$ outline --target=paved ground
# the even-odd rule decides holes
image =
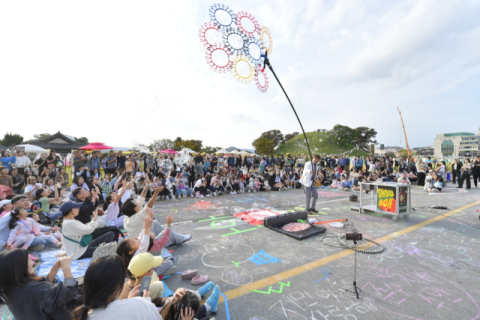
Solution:
[[[345,233],[349,228],[337,229],[329,227],[327,233],[300,242],[265,228],[252,226],[230,216],[234,213],[256,207],[273,207],[283,210],[300,210],[304,201],[304,194],[299,190],[238,195],[157,202],[154,210],[159,221],[164,224],[166,215],[173,214],[175,218],[173,229],[184,234],[193,233],[193,239],[183,246],[171,246],[179,270],[196,269],[203,275],[208,275],[221,289],[228,299],[229,315],[222,300],[216,319],[300,320],[343,319],[480,319],[480,252],[479,215],[476,209],[480,209],[480,189],[475,189],[462,193],[450,187],[438,195],[431,195],[413,187],[412,206],[418,210],[407,219],[395,222],[388,218],[372,214],[360,214],[351,211],[347,193],[322,189],[318,209],[322,212],[317,218],[324,220],[348,218],[365,237],[381,243],[387,248],[382,254],[358,254],[357,283],[362,290],[359,300],[343,289],[351,285],[353,280],[353,251],[327,246],[320,241],[322,237]],[[257,264],[247,259],[262,251],[282,261],[277,263]],[[173,290],[179,287],[195,288],[177,274],[166,280],[167,285]],[[430,205],[445,205],[449,210],[431,210]]]

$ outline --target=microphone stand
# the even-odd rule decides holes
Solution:
[[[298,121],[302,130],[307,146],[310,158],[310,161],[312,165],[312,171],[314,167],[313,164],[313,159],[310,148],[308,140],[302,124],[296,111],[296,110],[293,105],[284,88],[275,73],[272,67],[268,58],[268,54],[265,50],[265,54],[260,56],[264,57],[264,65],[262,71],[263,72],[265,68],[265,66],[269,66],[268,67],[274,76],[286,97]]]

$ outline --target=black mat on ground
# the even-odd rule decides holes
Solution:
[[[282,229],[285,225],[293,222],[297,222],[297,220],[308,220],[308,212],[296,212],[294,213],[289,213],[283,214],[276,216],[268,217],[264,219],[264,226],[274,231],[284,234],[297,240],[301,240],[306,239],[312,236],[326,232],[326,228],[317,226],[308,228],[308,229],[296,232],[292,232],[286,231]]]

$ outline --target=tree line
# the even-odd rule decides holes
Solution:
[[[331,130],[319,129],[315,131],[325,133],[325,139],[330,141],[339,146],[344,147],[347,145],[356,145],[361,149],[368,150],[370,144],[377,144],[376,137],[377,133],[373,128],[363,127],[351,128],[347,126],[339,125],[335,125]],[[262,154],[273,154],[275,150],[289,140],[294,138],[299,135],[299,132],[295,132],[283,135],[281,131],[276,129],[261,133],[260,137],[254,140],[252,144],[255,148],[257,153]]]

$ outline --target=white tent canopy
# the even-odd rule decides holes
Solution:
[[[217,151],[216,150],[216,154],[228,154],[229,152],[229,151],[225,149],[221,149]]]
[[[197,153],[197,152],[189,148],[184,148],[179,152],[183,152],[186,151],[190,153]]]
[[[234,154],[239,154],[241,153],[237,150],[233,150],[227,153]]]
[[[49,152],[47,150],[37,146],[29,144],[23,144],[15,146],[15,148],[23,150],[26,152],[37,153],[45,153]]]

